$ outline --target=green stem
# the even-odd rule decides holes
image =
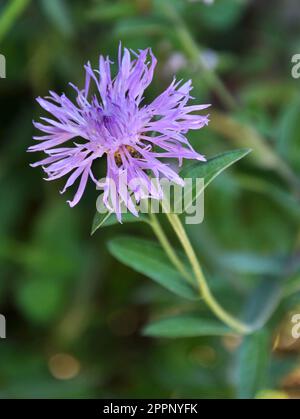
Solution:
[[[27,7],[31,0],[12,0],[8,2],[6,3],[8,3],[4,9],[1,13],[0,22],[0,42],[2,42],[4,38],[7,34],[15,22]]]
[[[191,34],[185,23],[177,12],[172,2],[165,0],[162,3],[162,7],[165,11],[166,14],[172,21],[179,40],[188,57],[196,64],[207,84],[210,87],[215,91],[226,108],[233,110],[237,109],[237,104],[235,99],[218,76],[213,70],[206,67],[201,60],[201,50],[191,35]]]
[[[168,0],[161,1],[161,5],[167,17],[172,21],[179,41],[186,54],[193,62],[201,72],[201,74],[206,83],[217,95],[225,108],[230,111],[234,111],[238,110],[238,102],[228,89],[222,80],[214,70],[206,67],[201,60],[202,51],[191,34],[189,29],[177,11],[172,1]],[[263,159],[269,158],[273,162],[272,167],[282,178],[286,180],[294,192],[296,197],[299,197],[299,193],[300,185],[298,177],[282,158],[269,147],[265,139],[259,136],[255,130],[249,132],[248,143],[255,142],[255,147],[250,146],[255,149],[258,153],[260,149]],[[230,139],[232,137],[236,131],[233,126],[230,132]],[[215,120],[215,114],[212,119]]]
[[[204,300],[209,307],[216,316],[231,328],[237,332],[241,334],[248,334],[251,332],[251,328],[247,325],[241,322],[234,317],[230,314],[225,311],[215,299],[211,292],[197,258],[194,250],[184,229],[178,216],[170,213],[165,215],[167,215],[168,219],[181,243],[184,250],[191,264],[193,271],[198,283],[199,289]]]
[[[183,264],[178,257],[177,253],[173,249],[171,245],[160,224],[156,215],[150,212],[150,224],[155,234],[170,260],[176,268],[181,275],[191,283],[195,284],[193,279]]]

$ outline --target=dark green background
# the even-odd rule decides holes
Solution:
[[[170,0],[171,10],[165,0],[79,1],[47,0],[0,1],[0,51],[7,59],[7,78],[0,80],[1,111],[0,116],[0,311],[7,319],[7,340],[0,340],[0,397],[225,397],[236,398],[239,390],[236,356],[239,341],[214,338],[199,338],[170,340],[141,337],[141,329],[151,318],[185,309],[185,303],[142,276],[123,266],[109,255],[105,243],[119,233],[153,237],[150,229],[144,225],[127,225],[104,228],[91,237],[90,232],[97,194],[91,184],[78,206],[71,210],[66,202],[75,190],[59,195],[63,182],[44,182],[42,170],[29,168],[29,163],[43,156],[25,153],[34,133],[32,122],[41,112],[34,97],[46,95],[49,89],[74,95],[67,82],[83,86],[84,76],[83,65],[89,60],[96,66],[99,53],[116,58],[119,41],[134,50],[151,46],[159,61],[154,80],[147,93],[148,101],[165,88],[176,72],[179,78],[192,78],[195,86],[193,94],[199,103],[212,103],[212,111],[224,112],[260,136],[257,144],[240,127],[227,132],[225,125],[212,117],[212,126],[191,134],[190,138],[196,149],[208,156],[239,147],[253,147],[252,157],[247,157],[221,176],[207,191],[205,223],[188,229],[190,236],[219,296],[229,310],[238,310],[240,302],[261,279],[276,274],[278,261],[288,259],[300,250],[299,200],[300,144],[300,81],[291,77],[291,56],[300,52],[299,1],[278,1],[216,0],[214,7],[184,0]],[[284,377],[289,369],[297,367],[297,343],[281,341],[279,350],[274,352],[270,343],[267,352],[272,359],[271,371],[264,385],[265,390],[282,389]],[[217,60],[215,70],[236,100],[234,108],[220,97],[216,80],[198,62],[208,54]],[[272,320],[271,337],[277,336],[283,321],[289,327],[289,310],[297,310],[298,294],[293,294]],[[300,386],[300,378],[292,383],[292,394],[296,396]],[[298,291],[300,278],[294,275],[289,281]],[[105,162],[100,162],[99,173],[105,174]],[[172,9],[182,21],[177,25]],[[268,162],[276,155],[275,163]]]

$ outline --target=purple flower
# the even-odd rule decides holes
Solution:
[[[163,177],[182,186],[184,182],[168,164],[161,162],[159,158],[176,158],[181,166],[183,158],[205,161],[204,157],[196,152],[189,143],[185,135],[190,129],[197,130],[208,124],[208,117],[193,113],[208,108],[209,105],[187,106],[192,88],[191,81],[183,84],[174,79],[170,86],[150,104],[143,104],[144,92],[151,82],[157,61],[150,49],[130,53],[126,48],[123,53],[120,45],[118,59],[119,69],[115,79],[111,74],[111,61],[103,56],[99,57],[99,69],[93,70],[90,63],[85,65],[86,77],[84,90],[80,90],[71,84],[77,93],[76,104],[63,94],[59,95],[51,91],[47,98],[37,98],[38,103],[48,112],[53,115],[54,119],[42,117],[40,122],[34,122],[34,126],[46,134],[42,136],[32,137],[39,143],[28,148],[29,152],[43,151],[47,157],[31,166],[42,166],[47,175],[46,180],[54,180],[67,175],[68,179],[61,193],[79,180],[79,186],[72,201],[68,201],[71,207],[75,206],[81,198],[90,177],[103,192],[103,201],[109,210],[116,212],[120,220],[120,204],[124,203],[133,214],[137,215],[134,199],[138,203],[145,195],[151,198],[161,199],[161,191],[151,188],[151,176],[157,179]],[[105,156],[107,161],[107,171],[105,180],[101,182],[93,175],[92,166],[95,160]],[[130,187],[130,181],[140,179],[145,187]],[[120,184],[119,177],[126,173],[127,184],[125,188]],[[91,92],[91,82],[95,83],[96,93]],[[112,203],[113,191],[116,196]],[[111,184],[115,184],[114,192]]]

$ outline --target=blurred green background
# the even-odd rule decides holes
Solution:
[[[205,195],[206,214],[204,223],[188,230],[215,290],[228,309],[235,311],[239,303],[262,279],[282,277],[286,282],[285,297],[271,320],[268,355],[271,360],[264,383],[255,388],[255,392],[276,390],[290,397],[300,397],[300,342],[292,339],[289,313],[299,311],[300,270],[294,267],[299,261],[300,243],[299,190],[300,162],[300,81],[291,77],[291,56],[300,52],[299,5],[298,0],[216,0],[212,6],[186,0],[1,0],[0,5],[0,53],[6,55],[7,79],[0,79],[1,105],[0,144],[0,312],[7,318],[7,338],[0,341],[0,397],[46,397],[157,397],[236,398],[240,390],[238,352],[240,339],[200,338],[171,340],[146,338],[141,335],[141,328],[151,319],[186,308],[186,304],[146,278],[119,263],[108,254],[106,242],[119,233],[153,237],[150,228],[137,224],[107,227],[90,236],[97,192],[90,186],[80,204],[71,210],[65,202],[72,194],[61,196],[58,192],[64,182],[44,182],[41,169],[31,169],[28,164],[38,157],[26,152],[34,134],[32,123],[41,113],[34,97],[47,95],[49,89],[74,95],[67,82],[83,85],[84,76],[83,65],[89,60],[96,66],[99,53],[116,58],[119,41],[129,48],[137,49],[151,46],[159,61],[154,81],[147,93],[148,101],[164,89],[175,74],[181,79],[193,78],[195,99],[201,103],[212,103],[211,124],[200,132],[193,132],[190,138],[195,148],[208,156],[239,147],[253,147],[253,154],[219,177]],[[105,166],[102,162],[98,168],[104,173]]]

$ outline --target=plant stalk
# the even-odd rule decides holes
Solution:
[[[239,333],[244,335],[252,332],[251,327],[243,323],[234,317],[226,311],[220,305],[215,299],[211,292],[204,275],[194,250],[186,233],[179,218],[176,214],[169,213],[165,215],[167,215],[168,219],[174,230],[189,260],[191,265],[198,284],[201,295],[208,306],[217,317],[232,329]]]
[[[156,215],[150,212],[150,224],[155,234],[170,260],[176,268],[181,275],[191,283],[194,285],[195,283],[189,272],[188,272],[176,253],[173,249],[171,245],[160,224]]]

